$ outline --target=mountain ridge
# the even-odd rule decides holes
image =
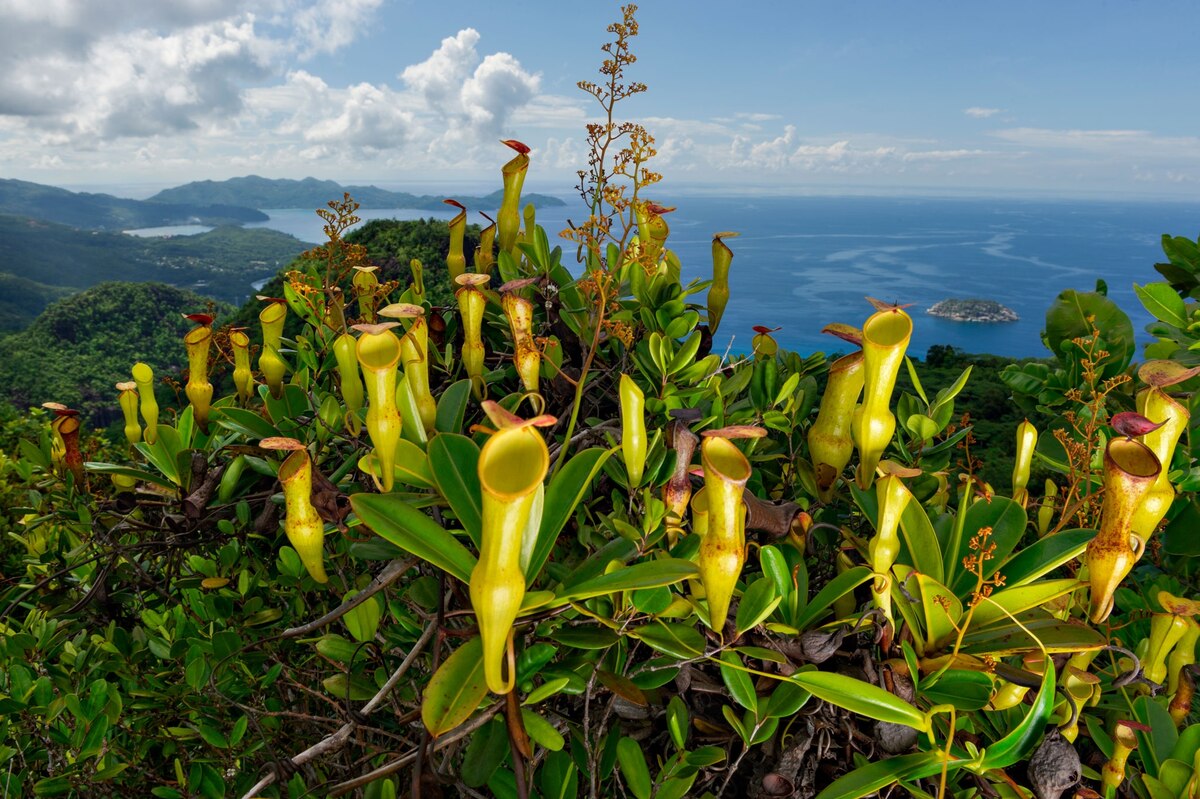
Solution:
[[[194,222],[214,226],[266,221],[269,217],[256,209],[236,204],[219,204],[169,203],[123,198],[101,193],[74,192],[57,187],[14,179],[0,178],[0,214],[28,217],[84,229],[110,231],[181,224]]]
[[[444,195],[418,195],[406,192],[394,192],[374,186],[346,185],[333,181],[306,177],[302,179],[265,178],[255,174],[218,181],[195,181],[158,192],[148,202],[228,204],[257,208],[286,208],[323,207],[330,201],[348,193],[364,208],[410,208],[422,210],[445,210]],[[481,208],[487,210],[498,208],[503,191],[498,191],[482,196],[459,196],[454,198],[470,209]],[[524,195],[523,199],[542,207],[564,206],[563,200],[549,195],[533,193]]]

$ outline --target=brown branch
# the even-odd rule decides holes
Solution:
[[[429,625],[412,647],[402,662],[388,680],[358,713],[363,717],[369,716],[393,690],[432,637],[436,629],[436,625]],[[290,759],[295,766],[300,766],[310,761],[341,749],[360,725],[353,717],[336,731],[312,746]],[[259,794],[262,790],[276,781],[278,774],[278,770],[272,770],[246,792],[241,799],[251,799]]]
[[[418,752],[414,751],[358,777],[335,785],[330,789],[329,796],[338,796],[398,771],[416,760]],[[434,751],[441,749],[466,737],[490,721],[503,707],[503,702],[498,702],[450,734],[436,739],[431,746]],[[242,799],[249,799],[249,795]]]

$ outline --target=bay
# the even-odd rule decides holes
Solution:
[[[860,325],[872,311],[865,297],[910,304],[915,324],[910,352],[921,357],[934,344],[1013,357],[1048,355],[1040,340],[1046,309],[1063,289],[1092,290],[1098,278],[1108,283],[1109,294],[1132,318],[1139,332],[1151,320],[1135,297],[1132,286],[1160,279],[1152,266],[1163,259],[1160,234],[1195,236],[1200,227],[1200,203],[992,198],[707,196],[678,197],[675,211],[666,217],[672,231],[667,244],[682,258],[684,280],[711,278],[711,242],[714,231],[739,231],[740,237],[726,240],[734,252],[730,302],[713,348],[747,351],[754,325],[783,326],[776,336],[783,346],[800,351],[847,351],[847,344],[819,333],[828,322]],[[945,298],[989,298],[1013,309],[1021,317],[1017,322],[994,324],[956,322],[925,315],[927,307]],[[313,243],[323,241],[322,220],[309,209],[265,209],[271,219],[254,225],[275,228]],[[556,238],[569,218],[582,219],[587,215],[576,199],[565,207],[538,209],[538,223],[566,250],[565,262],[575,270],[575,244]],[[452,218],[454,210],[369,209],[358,212],[362,218]],[[483,220],[472,212],[471,222]]]
[[[196,224],[184,224],[133,229],[121,231],[125,234],[137,237],[148,238],[196,235],[212,231],[214,227]]]

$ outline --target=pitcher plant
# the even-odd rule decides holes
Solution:
[[[498,233],[498,244],[500,252],[508,252],[517,258],[516,244],[521,224],[521,216],[519,206],[522,187],[530,162],[528,154],[531,148],[520,142],[512,139],[501,141],[518,154],[502,167],[503,189],[501,204],[497,217]]]
[[[830,365],[828,381],[821,400],[817,417],[809,431],[807,438],[819,495],[823,502],[830,502],[838,479],[850,461],[853,451],[851,428],[855,411],[864,383],[864,360],[862,352],[855,352],[838,359]]]
[[[1109,442],[1104,454],[1103,494],[1099,532],[1087,546],[1085,559],[1090,585],[1089,615],[1094,623],[1103,622],[1112,611],[1115,591],[1141,555],[1142,543],[1132,531],[1133,518],[1158,478],[1162,466],[1153,451],[1146,445],[1128,438],[1115,438]]]
[[[282,394],[283,379],[286,371],[286,365],[280,353],[283,331],[287,315],[287,304],[283,299],[259,297],[268,304],[260,311],[259,318],[261,324],[263,343],[259,358],[259,368],[273,398],[279,398]]]
[[[864,386],[862,404],[855,412],[852,424],[852,432],[859,454],[857,484],[864,490],[872,485],[879,462],[895,431],[895,417],[889,408],[896,380],[912,331],[912,319],[900,307],[888,306],[880,309],[867,320],[863,327]]]
[[[513,688],[516,674],[512,643],[512,628],[525,595],[526,580],[521,561],[529,536],[537,531],[535,513],[539,513],[544,480],[549,468],[549,450],[537,426],[554,423],[553,416],[522,421],[491,401],[484,401],[483,408],[497,428],[483,446],[478,463],[478,474],[482,491],[482,534],[479,559],[470,576],[469,592],[482,640],[484,673],[489,690],[497,694],[508,694]]]
[[[365,379],[368,399],[366,422],[368,433],[374,449],[377,485],[386,493],[391,491],[394,481],[395,453],[401,433],[401,419],[396,403],[397,371],[402,355],[401,340],[391,331],[400,323],[389,322],[373,325],[365,324],[357,325],[353,328],[363,333],[356,344],[356,354]]]
[[[742,498],[752,470],[749,461],[732,441],[715,433],[721,431],[707,431],[701,443],[701,455],[704,477],[704,490],[707,507],[707,530],[701,540],[697,563],[708,604],[710,629],[720,632],[724,627],[735,588],[745,562],[745,532],[746,508]]]
[[[115,386],[119,393],[118,401],[122,411],[124,423],[123,431],[127,441],[131,447],[142,439],[142,431],[138,421],[138,398],[136,382],[119,382]]]
[[[157,425],[159,409],[154,392],[153,368],[143,362],[138,362],[132,368],[132,376],[137,387],[141,415],[145,423],[144,438],[147,444],[154,444],[157,439]]]
[[[196,423],[203,429],[207,429],[208,414],[214,388],[208,380],[209,352],[212,336],[212,317],[205,314],[184,315],[198,325],[184,336],[189,366],[188,378],[185,388],[185,392],[192,407]]]

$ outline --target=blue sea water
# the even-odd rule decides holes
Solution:
[[[1040,340],[1046,310],[1062,289],[1092,290],[1098,278],[1107,282],[1110,296],[1130,314],[1139,333],[1150,320],[1131,287],[1160,279],[1153,265],[1163,260],[1161,234],[1195,237],[1200,228],[1200,203],[897,197],[695,197],[678,198],[676,211],[667,217],[671,230],[668,244],[682,259],[685,281],[711,277],[711,236],[716,231],[738,231],[740,237],[726,240],[735,253],[731,274],[731,298],[716,343],[722,350],[731,336],[733,351],[748,350],[753,325],[783,326],[776,336],[783,346],[800,351],[846,351],[849,345],[819,333],[831,321],[859,325],[872,312],[864,297],[911,304],[915,325],[910,352],[922,356],[934,343],[1012,357],[1048,355]],[[1019,313],[1020,321],[1001,324],[955,322],[925,315],[927,307],[946,298],[980,298],[998,301]],[[309,210],[275,209],[263,226],[284,230],[306,241],[321,241],[321,220]],[[554,239],[570,218],[586,217],[579,206],[539,209],[538,221]],[[373,209],[360,214],[368,218],[449,218],[453,213],[398,209]],[[575,246],[563,241],[569,265]]]

